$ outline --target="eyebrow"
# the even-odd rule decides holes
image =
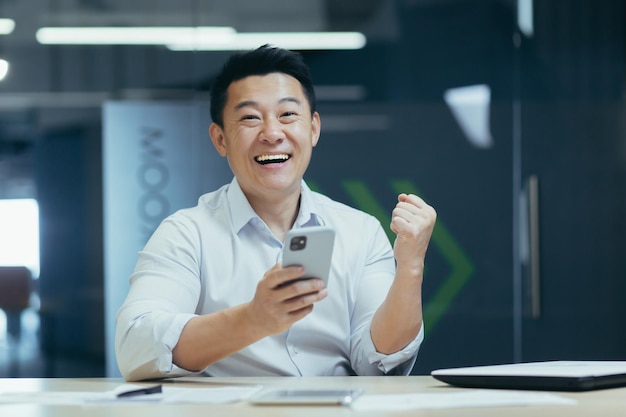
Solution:
[[[235,111],[236,111],[246,107],[256,107],[258,106],[258,102],[253,100],[245,100],[233,106]],[[280,98],[279,103],[291,102],[299,105],[301,104],[301,100],[297,99],[298,98],[287,96],[289,97]]]

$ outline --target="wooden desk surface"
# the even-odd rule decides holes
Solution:
[[[430,410],[414,410],[403,412],[358,412],[347,407],[337,406],[254,406],[244,402],[223,405],[199,404],[127,404],[73,406],[25,404],[0,404],[0,416],[37,417],[110,416],[121,417],[162,416],[189,417],[200,416],[204,417],[289,416],[305,417],[364,416],[438,416],[523,417],[596,416],[609,417],[626,416],[626,388],[613,389],[576,393],[556,393],[577,400],[577,406],[548,406],[477,408]],[[184,378],[163,382],[178,387],[209,387],[251,385],[261,384],[263,389],[276,388],[360,388],[369,394],[452,392],[461,390],[439,382],[429,376],[409,376],[405,377],[379,377],[245,378]],[[122,379],[94,378],[35,378],[12,379],[0,379],[0,392],[84,391],[93,392],[108,391],[123,383]]]

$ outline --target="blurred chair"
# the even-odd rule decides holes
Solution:
[[[0,266],[0,308],[6,313],[7,319],[7,331],[14,339],[19,340],[21,333],[21,313],[30,306],[30,301],[33,285],[33,281],[31,273],[28,268],[21,266]]]
[[[8,348],[9,358],[8,377],[20,377],[19,355],[18,351],[22,328],[21,323],[22,312],[30,306],[30,300],[33,289],[33,281],[31,272],[28,268],[21,266],[0,266],[0,308],[6,313],[7,329],[7,334],[13,339],[9,341]]]

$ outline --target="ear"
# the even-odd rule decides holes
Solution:
[[[225,136],[223,130],[220,126],[213,122],[212,122],[209,128],[209,135],[211,139],[214,146],[219,154],[224,158],[227,154],[227,149],[225,141]]]
[[[318,112],[314,112],[312,119],[312,147],[315,147],[318,142],[320,136],[321,130],[321,120]]]

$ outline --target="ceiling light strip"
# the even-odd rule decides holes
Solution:
[[[36,33],[36,38],[39,43],[44,44],[67,45],[165,45],[169,43],[182,43],[193,42],[197,39],[208,38],[228,38],[235,35],[236,31],[230,27],[42,27]]]
[[[193,50],[204,51],[232,51],[252,49],[264,44],[269,44],[286,49],[297,50],[354,50],[363,48],[366,43],[366,38],[362,33],[356,32],[276,32],[272,33],[264,32],[256,33],[238,33],[228,39],[224,38],[198,38],[192,43],[178,43],[171,42],[166,45],[170,50],[179,51],[189,51]]]
[[[366,43],[366,38],[362,33],[356,32],[278,32],[238,33],[231,27],[49,27],[43,27],[38,30],[36,34],[37,41],[42,44],[69,45],[166,45],[170,50],[179,51],[229,51],[253,49],[263,44],[268,44],[294,50],[337,50],[362,49]]]

